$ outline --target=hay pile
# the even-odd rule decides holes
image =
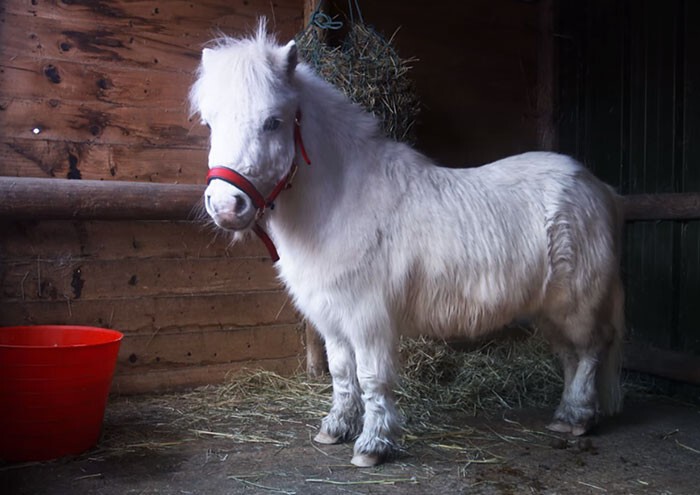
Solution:
[[[398,141],[414,143],[414,124],[419,111],[420,105],[408,73],[415,59],[401,59],[391,45],[392,39],[386,40],[373,29],[361,23],[352,22],[341,45],[331,46],[321,40],[321,32],[318,27],[310,25],[295,38],[301,58],[308,64],[323,78],[341,90],[353,101],[362,106],[377,117],[385,134]]]
[[[550,407],[555,405],[561,393],[563,383],[559,368],[545,341],[534,335],[524,342],[509,340],[492,343],[470,352],[457,351],[445,343],[424,338],[403,340],[401,351],[404,366],[397,394],[399,406],[406,418],[406,428],[409,433],[428,432],[451,422],[455,411],[470,415],[500,415],[506,409],[526,407]]]
[[[562,384],[557,368],[544,342],[536,337],[524,342],[503,342],[486,346],[471,352],[456,351],[444,342],[421,338],[416,340],[404,339],[401,346],[401,357],[404,364],[396,396],[399,408],[405,419],[405,434],[415,437],[453,429],[455,413],[471,415],[499,415],[506,409],[527,406],[551,406],[558,398]],[[236,443],[263,443],[286,445],[289,439],[284,436],[284,429],[265,427],[288,423],[307,424],[315,428],[330,408],[332,387],[328,376],[313,380],[304,374],[286,378],[271,372],[247,370],[233,375],[226,384],[198,388],[189,393],[144,397],[131,413],[141,415],[140,421],[156,421],[158,426],[175,431],[189,431],[196,436],[209,436],[225,438]],[[115,418],[117,422],[125,422],[124,418]]]

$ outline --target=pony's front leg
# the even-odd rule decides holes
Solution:
[[[328,335],[325,339],[325,344],[329,368],[332,377],[333,393],[333,400],[330,412],[322,421],[321,429],[314,439],[317,443],[326,444],[333,444],[351,440],[359,435],[362,423],[363,408],[360,388],[356,377],[355,356],[349,343],[344,339]]]
[[[393,390],[396,380],[396,338],[388,325],[386,327],[373,329],[374,331],[362,334],[362,338],[354,345],[357,367],[357,374],[360,385],[365,412],[362,432],[354,445],[354,454],[351,463],[359,467],[370,467],[380,463],[397,452],[399,447],[397,441],[401,429],[399,415],[396,409]]]

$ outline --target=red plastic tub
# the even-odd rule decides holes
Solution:
[[[36,326],[0,327],[0,459],[6,461],[31,461],[44,460],[81,453],[95,445],[99,439],[105,408],[122,336],[118,331],[92,327],[47,325]]]

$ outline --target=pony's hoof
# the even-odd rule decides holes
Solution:
[[[571,434],[574,436],[581,436],[586,434],[588,430],[586,427],[579,425],[573,425],[571,428]]]
[[[560,421],[554,421],[545,427],[551,431],[561,433],[565,433],[570,434],[574,436],[581,436],[587,433],[588,429],[586,426],[580,425],[573,425]]]
[[[547,429],[554,432],[563,433],[571,433],[572,429],[571,425],[560,421],[554,421],[546,426]]]
[[[372,467],[377,465],[381,463],[381,459],[378,455],[360,454],[355,454],[351,460],[352,464],[357,467]]]
[[[322,431],[318,431],[320,432],[314,437],[314,441],[320,444],[329,445],[335,444],[339,443],[340,439],[339,437],[332,436]]]

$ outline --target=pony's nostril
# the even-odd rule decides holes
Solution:
[[[248,205],[247,199],[241,196],[236,196],[235,199],[234,207],[234,211],[237,215],[242,213],[247,209]]]
[[[212,211],[213,211],[211,200],[211,195],[207,194],[206,196],[205,194],[205,206],[207,210]]]

